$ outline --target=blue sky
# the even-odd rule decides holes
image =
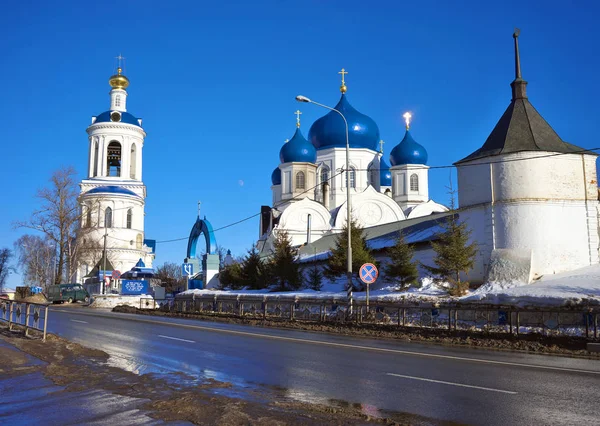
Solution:
[[[34,194],[61,165],[74,165],[82,178],[87,171],[87,128],[91,117],[109,109],[108,79],[115,69],[115,57],[121,52],[125,58],[125,73],[130,79],[128,111],[143,119],[148,136],[144,148],[143,180],[147,186],[146,237],[158,240],[156,264],[184,259],[187,242],[159,243],[188,235],[196,217],[198,199],[202,201],[202,212],[216,229],[259,212],[260,205],[271,203],[270,174],[277,165],[280,146],[295,133],[295,109],[301,108],[304,136],[313,122],[327,111],[293,100],[298,93],[333,106],[339,101],[339,69],[347,69],[348,98],[354,107],[376,120],[385,141],[385,158],[404,135],[402,113],[412,111],[412,135],[429,150],[429,165],[450,165],[481,146],[510,101],[510,83],[514,77],[512,32],[515,26],[521,28],[520,42],[523,77],[529,82],[528,95],[533,104],[564,140],[586,148],[597,148],[600,87],[598,83],[600,28],[596,25],[600,10],[597,2],[531,1],[420,1],[416,2],[380,1],[280,1],[194,2],[108,1],[99,2],[8,2],[0,15],[0,37],[3,41],[1,75],[3,100],[0,104],[4,180],[0,224],[0,247],[9,247],[25,231],[12,229],[12,222],[29,217],[38,202]],[[258,217],[216,233],[217,243],[240,255],[258,238]],[[447,203],[448,170],[430,171],[430,196],[437,201]],[[18,285],[18,276],[12,276],[8,285]]]

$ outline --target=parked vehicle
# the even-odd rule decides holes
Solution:
[[[90,297],[89,293],[83,288],[81,284],[75,283],[70,284],[66,284],[52,285],[48,287],[47,298],[51,303],[65,303],[63,302],[71,303],[81,301],[89,304]]]

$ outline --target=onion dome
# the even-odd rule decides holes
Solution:
[[[110,77],[109,82],[109,83],[113,89],[120,89],[124,90],[128,87],[130,82],[129,81],[127,77],[122,74],[122,68],[118,66],[117,70],[117,74],[114,75]]]
[[[377,152],[377,146],[380,134],[378,126],[373,119],[357,111],[348,101],[345,94],[343,92],[341,98],[335,109],[341,112],[347,120],[348,126],[348,139],[350,148],[366,148]],[[330,111],[329,113],[315,121],[311,127],[309,133],[309,139],[314,147],[318,150],[330,148],[346,148],[346,129],[344,121],[340,115],[334,111]]]
[[[397,146],[393,148],[390,154],[390,159],[392,166],[395,166],[409,164],[420,164],[424,165],[427,163],[428,155],[425,148],[413,139],[408,129],[407,129],[404,138]]]
[[[315,147],[310,143],[306,139],[302,134],[299,127],[298,127],[294,135],[291,140],[283,145],[280,151],[280,159],[281,163],[298,162],[302,162],[315,163],[317,156]]]
[[[381,157],[380,164],[380,186],[392,186],[392,178],[390,168]]]
[[[281,185],[281,169],[280,171],[279,167],[276,167],[272,173],[271,177],[272,185]]]

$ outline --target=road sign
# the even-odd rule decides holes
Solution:
[[[112,278],[115,279],[119,279],[121,276],[121,272],[119,270],[116,270],[112,271]]]
[[[378,275],[378,271],[375,265],[371,263],[367,263],[362,265],[359,271],[359,275],[361,280],[367,285],[372,284],[377,280]]]
[[[193,274],[193,264],[191,263],[183,263],[182,266],[182,275],[185,276],[192,276]]]

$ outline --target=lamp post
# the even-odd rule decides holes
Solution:
[[[351,234],[351,198],[350,187],[349,164],[349,147],[348,124],[344,115],[338,110],[314,101],[302,95],[295,96],[298,102],[311,103],[324,108],[335,112],[341,116],[345,123],[346,145],[346,164],[345,168],[346,176],[347,204],[347,237],[348,241],[347,254],[347,271],[348,289],[349,309],[349,313],[352,314],[353,307],[352,290],[353,286],[352,281],[352,257]]]

